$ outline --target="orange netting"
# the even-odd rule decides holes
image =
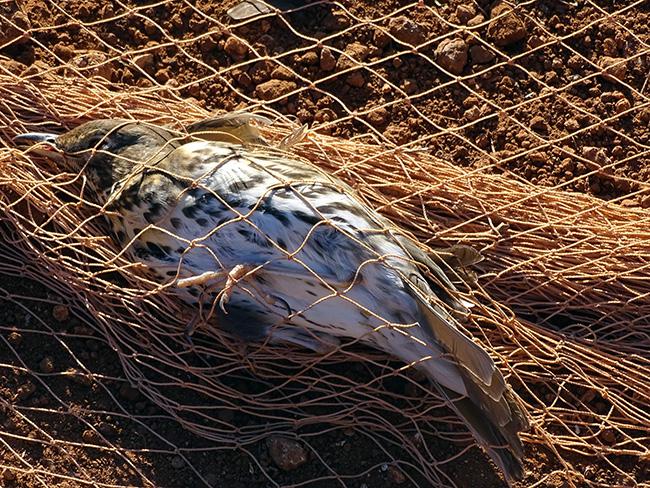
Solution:
[[[242,344],[214,328],[202,326],[192,349],[182,335],[192,313],[123,254],[108,233],[103,209],[86,199],[84,180],[40,156],[17,149],[10,138],[25,131],[62,131],[96,118],[128,118],[182,129],[204,116],[230,92],[226,109],[264,107],[274,123],[261,131],[277,146],[309,112],[315,126],[288,150],[347,182],[372,206],[423,243],[437,249],[462,242],[480,251],[484,259],[467,271],[467,292],[478,304],[467,326],[488,350],[531,411],[533,428],[526,436],[528,474],[523,486],[648,486],[649,418],[650,219],[647,212],[648,114],[650,105],[647,94],[648,36],[623,20],[648,15],[645,1],[626,5],[561,2],[564,7],[540,7],[532,0],[511,8],[465,12],[456,5],[361,5],[318,3],[296,6],[297,12],[235,21],[224,15],[227,6],[117,3],[93,13],[73,2],[0,4],[0,107],[0,274],[0,293],[8,314],[2,324],[1,459],[5,480],[53,486],[211,485],[218,486],[498,486],[502,483],[484,458],[467,468],[471,443],[465,429],[415,370],[353,342],[321,356],[296,348]],[[286,473],[269,460],[275,441],[288,438],[308,463]],[[577,41],[610,29],[616,46],[588,56]],[[542,178],[517,169],[524,160],[536,168],[552,161],[542,187],[531,182]],[[20,59],[27,44],[39,58],[27,70],[1,53]],[[605,84],[598,101],[616,108],[605,109],[578,96]],[[70,54],[57,41],[65,33],[71,43],[95,50]],[[510,78],[497,94],[483,82],[498,75]],[[551,61],[536,72],[527,58],[541,53]],[[405,62],[423,77],[402,79],[399,71]],[[509,29],[524,36],[506,45],[498,33]],[[531,111],[553,107],[542,121],[530,119]],[[47,10],[53,18],[37,25],[38,8]],[[553,66],[553,59],[565,60],[574,74]],[[570,29],[552,16],[575,17]],[[46,284],[48,292],[31,286],[20,277]],[[466,43],[445,51],[445,38]],[[461,116],[451,108],[456,98],[463,99]],[[175,468],[171,475],[159,467],[167,461]],[[550,119],[561,114],[563,131]],[[427,28],[414,29],[405,15]],[[603,145],[587,145],[596,136]]]

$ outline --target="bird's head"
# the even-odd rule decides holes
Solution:
[[[60,135],[49,133],[35,132],[20,134],[13,139],[17,145],[32,146],[31,151],[42,154],[58,161],[64,161],[72,167],[76,163],[85,163],[99,151],[108,151],[116,145],[114,140],[121,134],[120,128],[131,123],[126,121],[105,119],[88,122]],[[65,169],[80,169],[80,167],[75,168],[71,167]]]
[[[126,120],[104,119],[87,122],[61,135],[46,133],[24,133],[13,138],[14,142],[21,146],[30,145],[30,152],[46,156],[60,164],[62,169],[74,172],[83,171],[100,191],[107,192],[115,183],[131,173],[139,163],[151,163],[170,150],[174,140],[173,136],[165,130],[146,124]]]

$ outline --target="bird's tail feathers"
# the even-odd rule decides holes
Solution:
[[[432,340],[444,347],[456,364],[468,396],[461,396],[437,382],[435,378],[431,378],[436,385],[449,400],[452,407],[465,421],[479,444],[501,469],[508,481],[521,478],[523,474],[523,447],[518,433],[529,429],[528,415],[521,401],[506,383],[501,373],[485,350],[475,343],[455,326],[450,316],[434,304],[429,304],[419,293],[414,292],[414,297],[418,303],[421,317],[420,324]]]

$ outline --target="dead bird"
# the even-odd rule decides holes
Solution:
[[[245,119],[212,119],[191,124],[189,136],[163,127],[125,120],[95,120],[61,135],[29,133],[15,137],[16,143],[42,143],[70,170],[83,172],[92,185],[96,202],[108,210],[113,234],[134,260],[144,263],[161,283],[166,283],[184,302],[208,311],[217,325],[246,341],[288,342],[317,351],[326,351],[339,344],[339,338],[358,340],[393,355],[425,372],[430,380],[446,398],[508,480],[522,478],[524,450],[518,434],[530,426],[525,408],[485,350],[463,332],[457,315],[469,312],[443,268],[444,259],[433,260],[386,219],[361,202],[348,185],[290,154],[259,143],[259,134],[244,127],[252,121]],[[204,134],[215,128],[226,130],[229,140]],[[240,142],[229,139],[234,133]]]

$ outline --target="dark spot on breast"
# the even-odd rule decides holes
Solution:
[[[120,230],[118,230],[116,234],[118,241],[123,242],[125,239],[126,235],[124,231]]]
[[[318,216],[301,211],[295,211],[291,214],[294,216],[298,219],[312,226],[316,225],[319,221],[320,223],[322,219]]]
[[[317,294],[314,292],[310,290],[305,290],[305,292],[311,296],[316,297],[317,297]]]
[[[167,271],[166,275],[169,276],[176,276],[176,273],[178,273],[174,270],[169,270],[171,271]]]
[[[187,217],[191,219],[195,219],[198,211],[198,207],[194,206],[187,206],[182,209],[182,213]]]
[[[162,260],[166,260],[168,261],[172,259],[169,255],[171,249],[167,246],[162,246],[155,243],[148,241],[150,242],[146,242],[147,249],[148,249],[151,256],[157,259]]]
[[[277,241],[278,247],[279,245],[282,249],[287,250],[287,246],[285,241],[281,238],[280,237]]]
[[[172,225],[175,229],[179,229],[182,225],[182,221],[178,218],[174,217],[170,219],[170,221]]]
[[[238,231],[236,231],[246,239],[249,240],[251,240],[252,231],[245,229],[238,229]]]
[[[204,227],[207,226],[208,226],[208,220],[204,218],[197,218],[196,221],[199,225]]]
[[[274,217],[281,223],[287,227],[290,227],[290,220],[286,214],[286,213],[281,211],[274,206],[268,202],[264,202],[257,207],[262,213],[270,215]]]
[[[176,249],[176,253],[181,254],[185,252],[185,248],[181,247],[179,247]]]

